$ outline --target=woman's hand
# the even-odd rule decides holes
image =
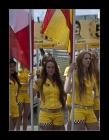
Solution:
[[[36,75],[40,75],[40,70],[36,70]]]
[[[18,95],[14,96],[16,97],[16,101],[18,104]]]
[[[30,80],[33,79],[34,75],[33,76],[30,72],[28,75],[28,82],[32,81]]]
[[[69,72],[72,72],[75,68],[76,70],[76,63],[71,63],[69,68]]]

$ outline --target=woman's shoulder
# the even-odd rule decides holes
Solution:
[[[41,85],[42,81],[42,80],[43,79],[39,78],[34,82],[38,85]]]
[[[30,71],[26,68],[23,70],[26,71],[28,73],[30,73]]]

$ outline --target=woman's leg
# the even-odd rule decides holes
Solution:
[[[64,130],[65,132],[65,125],[64,124],[61,126],[61,130]]]
[[[13,119],[13,117],[9,117],[9,130],[13,130],[14,131],[17,121],[18,117],[14,117]]]
[[[41,131],[53,130],[53,125],[49,125],[51,126],[41,126],[39,127],[43,130]]]
[[[74,124],[74,130],[77,130],[75,131],[80,130],[85,131],[85,123],[77,123],[79,124]]]
[[[53,121],[53,130],[60,130],[58,131],[62,130],[62,125],[64,125],[64,112],[62,111],[60,112],[52,113],[54,114]]]
[[[15,128],[17,123],[18,117],[14,117],[12,118],[13,122],[14,130]]]
[[[62,130],[62,128],[61,130],[62,126],[59,126],[53,125],[53,130],[60,130],[58,131]]]
[[[94,112],[98,121],[99,121],[99,112],[100,114],[99,110],[94,110]]]
[[[98,126],[98,122],[94,122],[96,123],[86,123],[87,130],[91,130],[91,131],[95,130],[99,131],[100,129],[99,124]]]
[[[28,117],[30,109],[30,103],[25,103],[24,102],[23,107],[22,120],[23,130],[27,130],[28,121]]]
[[[13,121],[11,116],[9,116],[9,130],[13,130],[14,132],[14,126]]]
[[[19,109],[19,116],[17,120],[16,129],[16,130],[20,130],[21,121],[22,111],[23,107],[23,103],[22,103],[18,105]]]
[[[78,131],[76,130],[81,131],[79,130],[85,131],[85,116],[84,109],[74,108],[74,130]],[[72,112],[71,110],[70,117],[71,123],[72,125]]]
[[[99,131],[100,127],[99,129],[99,125],[95,114],[93,110],[94,109],[91,109],[87,110],[86,123],[85,121],[87,130],[93,130],[91,131],[95,130]]]
[[[67,126],[67,130],[71,130],[71,122],[70,118],[71,108],[67,108],[68,112],[68,119]]]
[[[52,122],[54,115],[53,114],[55,113],[44,112],[40,110],[39,115],[39,119],[38,119],[40,127],[42,131],[51,130],[53,130],[53,123]]]

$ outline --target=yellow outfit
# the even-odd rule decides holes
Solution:
[[[28,87],[26,86],[22,86],[20,89],[18,97],[18,104],[26,103],[30,103],[30,99],[28,91]],[[28,74],[31,73],[27,70],[29,69],[24,68],[24,70],[20,72],[18,72],[18,77],[20,81],[20,83],[24,83],[28,82]]]
[[[13,81],[9,79],[9,116],[12,117],[18,117],[19,115],[18,106],[16,101],[16,97],[15,96],[18,89],[18,85],[16,81],[15,84]]]
[[[94,100],[94,103],[93,110],[100,110],[100,102],[99,93],[99,89],[97,88],[99,88],[97,84],[96,78],[94,78],[96,87],[96,96]]]
[[[70,108],[71,110],[72,104],[72,96],[69,92],[67,95],[66,106],[66,108]],[[65,68],[64,75],[66,78],[69,68],[69,66]]]
[[[46,82],[43,86],[43,97],[42,94],[40,94],[41,100],[40,108],[43,109],[49,109],[47,110],[53,109],[57,109],[62,108],[62,105],[59,99],[60,93],[60,92],[56,83],[54,83],[54,87],[48,78],[47,80],[46,78]],[[52,112],[45,112],[41,110],[40,111],[39,118],[39,122],[41,126],[52,125],[50,124],[57,125],[63,125],[64,121],[63,113],[62,109],[60,112],[50,113]],[[38,91],[40,92],[38,93],[42,93],[42,92],[40,88],[42,79],[38,78],[33,86],[33,88],[37,90]]]
[[[93,108],[94,103],[92,95],[93,88],[95,83],[94,81],[94,77],[92,82],[91,83],[89,75],[87,80],[85,77],[84,79],[86,87],[86,90],[87,92],[81,95],[81,99],[80,101],[79,92],[79,83],[76,71],[75,72],[75,79],[74,77],[75,83],[75,89],[74,104],[77,105],[82,106],[80,107],[84,106],[85,108],[86,109],[74,107],[74,123],[92,123],[97,122],[97,119],[94,113]],[[70,118],[72,121],[72,114],[71,112]],[[90,107],[90,109],[86,108],[89,107]]]
[[[66,106],[66,107],[71,109],[72,105],[72,95],[68,93],[67,95]]]

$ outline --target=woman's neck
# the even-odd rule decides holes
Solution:
[[[83,69],[84,76],[87,75],[87,68],[85,66]]]
[[[9,74],[9,79],[11,79],[11,74]]]
[[[53,76],[48,76],[46,77],[50,80],[53,80]]]
[[[11,74],[9,75],[9,79],[13,80],[13,78]]]

